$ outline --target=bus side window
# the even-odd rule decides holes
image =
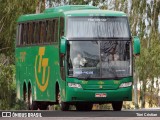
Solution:
[[[40,22],[38,22],[36,23],[35,34],[35,44],[39,44],[40,36]]]
[[[26,23],[26,25],[25,30],[26,28],[25,33],[25,40],[26,42],[24,43],[29,44],[29,37],[28,39],[29,33],[29,23]]]
[[[34,33],[33,38],[33,44],[36,44],[37,40],[37,23],[38,25],[37,21],[34,26],[34,31],[33,35]]]
[[[52,22],[52,26],[51,30],[52,28],[51,35],[52,40],[50,41],[55,42],[55,18]]]
[[[63,35],[64,37],[64,18],[62,16],[60,19],[60,39]]]
[[[47,26],[47,21],[44,21],[44,43],[48,43],[47,38],[47,29],[48,31]]]
[[[33,23],[31,23],[33,22],[29,23],[28,36],[28,44],[30,45],[32,40],[33,30]]]
[[[34,40],[35,28],[35,22],[33,22],[32,25],[32,31],[31,35],[32,33],[31,40],[31,44],[34,44],[35,38]]]
[[[47,42],[50,43],[51,41],[51,34],[50,25],[50,21],[48,19],[46,23],[47,27]]]
[[[21,33],[22,25],[23,24],[19,24],[17,29],[17,33],[16,40],[17,40],[16,45],[19,46],[20,45],[21,35],[22,31]]]
[[[55,32],[54,37],[55,35],[54,40],[56,42],[58,42],[58,19],[55,19],[55,30],[54,30]]]
[[[40,32],[40,44],[44,43],[45,39],[46,34],[45,36],[46,33],[44,32],[46,32],[45,29],[45,22],[41,22],[41,23],[40,27],[41,25]]]
[[[28,25],[24,24],[23,31],[23,41],[22,45],[25,45],[26,43],[26,26]]]
[[[50,43],[49,36],[49,31],[50,33],[49,28],[49,21],[47,19],[46,24],[46,43]]]
[[[28,23],[26,23],[24,24],[24,28],[23,41],[23,45],[29,44],[28,43]]]
[[[21,24],[21,28],[20,41],[20,45],[24,44],[23,43],[23,39],[24,29],[24,24]]]

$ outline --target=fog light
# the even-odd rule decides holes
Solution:
[[[74,88],[82,88],[80,84],[74,83],[68,83],[68,86]]]

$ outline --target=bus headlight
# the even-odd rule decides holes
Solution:
[[[126,82],[128,83],[123,83],[118,87],[121,88],[128,87],[132,85],[132,82]]]
[[[83,87],[79,84],[75,83],[68,83],[68,86],[74,88],[81,88]]]

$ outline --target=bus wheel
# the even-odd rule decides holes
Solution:
[[[38,110],[38,106],[37,102],[32,100],[32,92],[30,87],[28,97],[28,106],[29,110]]]
[[[64,102],[62,102],[60,92],[59,92],[57,97],[60,108],[62,111],[68,111],[69,109],[69,104],[68,104]]]
[[[24,101],[27,105],[28,107],[28,96],[26,88],[26,85],[24,83],[23,88],[23,99]]]
[[[94,105],[89,103],[83,104],[79,103],[77,104],[76,105],[76,110],[81,111],[91,111],[93,106]]]
[[[41,110],[50,110],[48,108],[48,104],[39,102],[38,104],[38,108]]]
[[[32,101],[32,104],[30,106],[30,110],[38,110],[38,105],[36,101]]]
[[[123,103],[123,101],[114,101],[116,102],[112,102],[112,107],[114,111],[121,111]]]

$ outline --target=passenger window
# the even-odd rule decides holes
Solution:
[[[32,44],[33,36],[32,38],[33,34],[33,23],[31,23],[33,22],[29,23],[29,27],[28,36],[28,44]]]
[[[47,26],[47,32],[48,30],[47,35],[47,40],[48,42],[52,42],[52,21],[50,20],[46,23],[48,23]]]
[[[55,42],[55,29],[56,31],[55,26],[55,20],[53,20],[52,23],[52,27],[51,31],[52,29],[51,34],[52,42]]]
[[[25,45],[27,40],[26,37],[26,32],[27,24],[24,24],[23,31],[23,43],[21,44]]]
[[[54,29],[55,33],[54,42],[58,42],[58,19],[56,19],[55,22],[55,31]]]
[[[17,32],[17,43],[15,44],[20,45],[28,45],[37,44],[37,45],[39,44],[54,43],[58,41],[58,20],[56,17],[56,19],[41,21],[33,22],[31,21],[27,23],[23,23],[18,25]]]
[[[35,32],[35,44],[39,44],[40,42],[40,22],[38,22],[36,23]]]
[[[60,19],[60,37],[64,36],[64,18],[62,16]]]
[[[21,30],[20,41],[20,45],[23,45],[23,40],[24,28],[24,24],[21,24],[22,28],[21,26]]]
[[[25,26],[25,30],[26,28],[25,33],[25,43],[28,44],[29,44],[29,36],[28,38],[29,34],[29,23],[26,23]]]
[[[45,28],[46,30],[45,26],[45,22],[41,22],[41,26],[40,35],[40,43],[44,43],[46,35],[46,31]]]
[[[21,42],[21,36],[22,24],[19,24],[17,30],[16,41],[17,39],[16,45],[19,46]]]

